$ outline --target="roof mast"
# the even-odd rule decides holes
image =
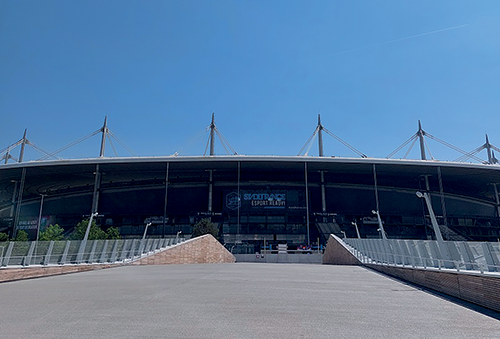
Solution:
[[[214,156],[215,154],[215,134],[214,136],[215,130],[214,113],[212,113],[212,118],[210,126],[209,125],[210,131],[210,156]]]
[[[106,137],[108,133],[107,122],[107,116],[105,116],[104,123],[103,127],[101,129],[102,135],[100,153],[100,157],[104,157],[105,149],[105,145]]]
[[[323,125],[322,127],[321,121],[320,114],[318,114],[318,127],[317,125],[318,133],[318,142],[319,152],[319,156],[322,157],[324,156],[323,149],[323,140],[322,135]]]
[[[25,129],[22,140],[21,146],[20,153],[18,161],[19,163],[23,162],[25,148],[26,142],[27,144],[27,139],[26,137],[27,133],[27,129]]]
[[[424,137],[425,133],[422,128],[420,120],[418,120],[418,130],[417,134],[419,138],[420,145],[421,157],[422,160],[426,160],[425,146],[424,141]]]
[[[494,158],[492,155],[491,145],[488,138],[488,136],[487,134],[485,135],[486,139],[485,145],[484,145],[487,150],[488,160],[488,164],[493,164],[495,163]]]

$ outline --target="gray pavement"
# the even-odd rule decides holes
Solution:
[[[221,338],[500,338],[500,321],[437,296],[385,277],[375,272],[360,267],[319,265],[238,263],[222,264],[148,266],[132,266],[0,284],[0,338]]]

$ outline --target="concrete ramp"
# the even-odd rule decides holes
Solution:
[[[323,257],[323,264],[340,265],[363,265],[348,249],[342,240],[333,234],[331,234],[326,247]]]
[[[233,263],[236,261],[235,257],[212,236],[207,234],[196,238],[191,239],[177,245],[165,249],[161,251],[142,258],[138,259],[131,263],[133,265],[156,265],[179,264],[221,263]]]

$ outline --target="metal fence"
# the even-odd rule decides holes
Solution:
[[[458,271],[475,271],[479,273],[492,272],[500,272],[500,243],[494,242],[464,242],[446,241],[440,242],[432,240],[409,240],[387,239],[371,239],[345,238],[343,240],[348,246],[353,254],[361,261],[365,263],[402,266],[402,267],[425,268],[452,269]]]
[[[80,240],[66,241],[52,241],[10,242],[0,243],[0,266],[58,265],[89,263],[107,263],[124,262],[139,258],[153,252],[176,244],[184,241],[184,238],[163,238],[159,239],[94,240],[84,241]]]

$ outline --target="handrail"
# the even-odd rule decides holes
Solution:
[[[444,241],[449,258],[444,257],[439,248],[434,240],[373,239],[366,239],[346,238],[342,239],[352,254],[356,256],[362,263],[416,268],[441,270],[444,269],[484,274],[500,274],[500,243],[482,242],[464,242]]]
[[[122,263],[129,262],[185,241],[184,238],[177,238],[145,239],[137,239],[95,240],[90,240],[81,246],[83,241],[79,240],[53,241],[7,242],[0,252],[0,267],[17,266],[34,266],[87,264],[88,263]]]

